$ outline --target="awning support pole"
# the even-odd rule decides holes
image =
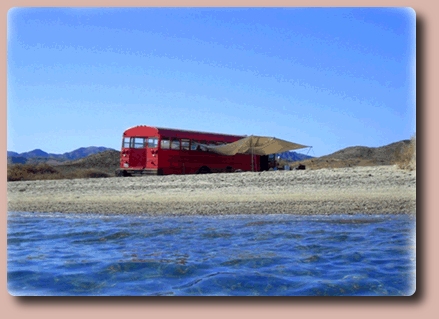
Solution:
[[[253,152],[254,154],[253,148],[253,144],[251,139],[251,158],[252,172],[254,172],[254,156]]]

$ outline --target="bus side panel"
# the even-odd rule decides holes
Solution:
[[[154,155],[153,150],[147,150],[147,160],[146,169],[155,169],[165,175],[172,174],[195,174],[202,166],[206,166],[213,172],[219,172],[240,170],[245,171],[252,171],[252,160],[250,155],[246,154],[238,154],[231,156],[220,155],[212,152],[208,152],[192,150],[184,150],[162,149],[161,144],[162,137],[188,139],[198,141],[214,141],[230,143],[238,140],[243,137],[237,136],[223,135],[211,133],[194,132],[182,131],[170,129],[154,129],[143,127],[137,127],[130,130],[133,135],[143,134],[143,136],[150,137],[154,136],[159,138],[159,144]],[[260,156],[254,156],[253,165],[254,171],[260,170]]]
[[[232,156],[221,155],[208,152],[187,151],[165,150],[159,150],[158,155],[158,168],[162,170],[164,175],[171,174],[195,174],[202,166],[206,166],[213,172],[224,172],[228,170],[228,168],[232,171],[238,170],[247,171],[251,171],[252,167],[250,155],[243,154],[239,154]],[[254,156],[254,169],[255,171],[259,170],[259,156]]]

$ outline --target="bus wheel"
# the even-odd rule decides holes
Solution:
[[[120,176],[127,177],[127,176],[131,176],[132,175],[128,173],[128,172],[124,170],[120,172]]]
[[[199,168],[197,172],[197,174],[206,174],[211,173],[211,172],[210,168],[206,166],[203,166]]]
[[[231,166],[227,166],[225,170],[227,173],[233,172],[233,168]]]

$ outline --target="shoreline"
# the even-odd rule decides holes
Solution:
[[[357,167],[295,171],[250,172],[196,175],[180,175],[102,178],[93,179],[51,180],[8,182],[8,211],[14,212],[69,213],[89,213],[126,215],[127,214],[160,216],[205,215],[269,214],[323,215],[338,214],[416,214],[416,171],[407,171],[399,169],[395,166],[371,166],[369,167]]]

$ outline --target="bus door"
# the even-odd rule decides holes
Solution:
[[[158,159],[157,161],[158,154],[157,149],[158,151],[158,138],[156,137],[151,137],[147,139],[146,162],[146,168],[151,169],[157,169],[158,167]]]
[[[146,145],[147,139],[144,137],[133,137],[131,140],[131,146],[129,154],[129,166],[132,167],[142,167],[142,168],[146,167],[147,158],[146,151]]]

